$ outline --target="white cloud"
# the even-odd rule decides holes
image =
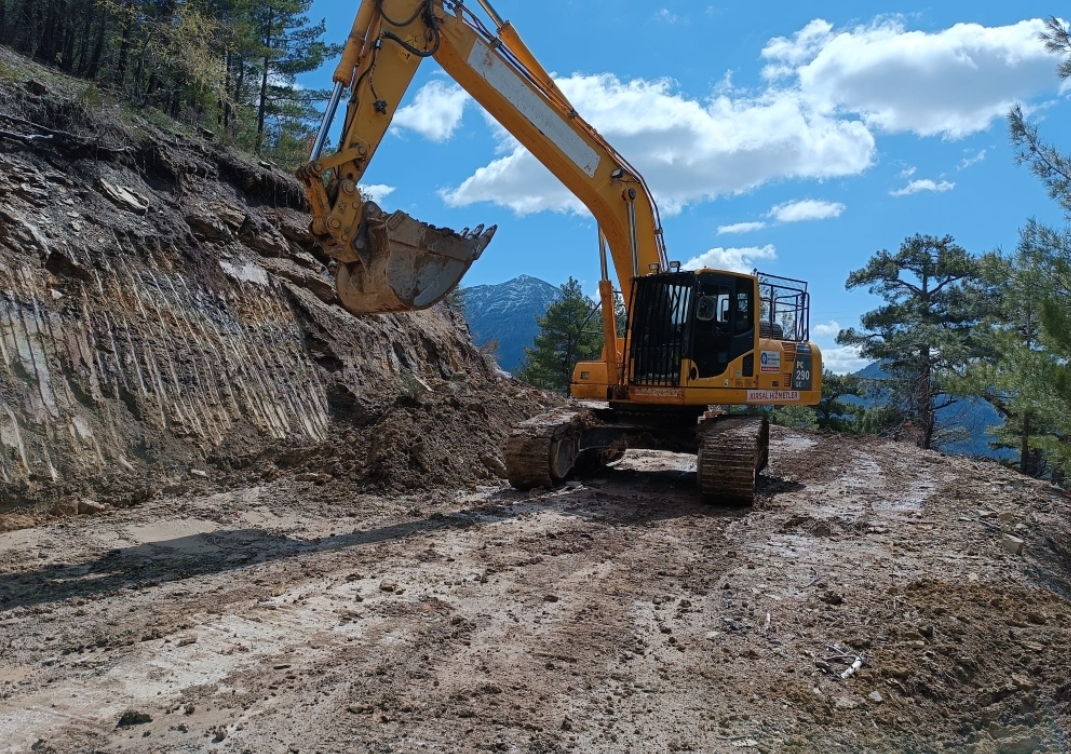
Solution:
[[[572,75],[557,82],[582,115],[641,171],[666,215],[676,214],[688,205],[746,192],[775,180],[809,181],[860,175],[873,164],[876,154],[875,131],[955,138],[986,128],[1014,103],[1059,90],[1053,71],[1057,60],[1036,37],[1044,24],[1039,18],[997,28],[964,23],[936,32],[909,31],[901,18],[882,18],[868,25],[839,29],[818,18],[792,36],[772,39],[763,48],[765,84],[759,90],[736,90],[724,76],[708,91],[698,95],[681,92],[671,80],[621,79],[609,74]],[[490,201],[522,215],[547,210],[584,213],[581,204],[518,143],[497,127],[495,158],[458,184],[440,192],[452,207]],[[425,113],[416,103],[404,109],[403,125],[444,140],[457,127],[466,101],[463,94],[438,83],[438,89],[418,93],[436,101],[438,109]]]
[[[415,131],[434,142],[443,142],[451,137],[461,122],[464,108],[472,99],[458,86],[437,80],[433,80],[426,84],[417,92],[412,103],[401,108],[395,113],[392,123],[403,128]]]
[[[839,324],[835,320],[831,320],[827,323],[822,323],[813,327],[812,334],[817,337],[834,337],[840,332],[841,328]]]
[[[985,159],[987,150],[983,149],[973,156],[966,157],[958,164],[958,169],[962,170]]]
[[[909,195],[925,191],[936,192],[943,192],[951,190],[955,187],[955,182],[943,181],[938,183],[930,179],[921,179],[910,182],[907,186],[900,189],[894,190],[889,192],[891,196],[897,197]]]
[[[680,17],[665,7],[659,9],[655,16],[655,18],[661,21],[672,24],[679,21]]]
[[[870,360],[861,357],[856,346],[839,346],[830,348],[823,348],[821,352],[822,356],[823,367],[829,369],[836,374],[844,374],[856,372],[868,365]]]
[[[757,221],[755,222],[741,222],[719,226],[717,230],[718,235],[747,233],[760,230],[766,227],[766,222]]]
[[[793,91],[772,91],[755,98],[734,98],[724,93],[702,102],[677,92],[670,81],[624,80],[605,75],[574,75],[557,82],[581,114],[642,172],[666,215],[677,213],[687,204],[719,196],[745,192],[770,181],[787,178],[817,179],[857,175],[871,165],[875,151],[874,138],[861,122],[814,115]],[[487,200],[522,214],[548,209],[571,211],[581,208],[577,200],[523,148],[515,145],[510,152],[479,169],[458,186],[441,193],[445,201],[454,207]]]
[[[364,199],[376,202],[378,204],[382,204],[384,198],[395,191],[395,187],[384,184],[359,184],[358,188]]]
[[[910,177],[916,173],[916,167],[912,166],[908,166],[902,170],[899,174],[899,178],[906,178]]]
[[[815,19],[790,38],[779,37],[770,41],[761,53],[769,62],[763,73],[769,81],[791,80],[818,113],[858,113],[868,125],[890,133],[910,131],[922,136],[937,135],[954,139],[987,128],[993,120],[1003,116],[1014,103],[1054,89],[1053,67],[1056,60],[1037,37],[1045,27],[1041,18],[993,28],[964,22],[934,33],[906,30],[901,19],[880,19],[869,25],[836,32],[828,21]]]
[[[772,261],[776,259],[776,250],[772,244],[760,247],[724,248],[720,247],[711,249],[704,253],[687,261],[681,267],[692,270],[703,268],[708,268],[741,272],[749,272],[754,269],[757,261]]]
[[[774,206],[767,215],[780,222],[787,223],[835,218],[840,216],[846,208],[844,204],[838,203],[814,200],[799,200]]]

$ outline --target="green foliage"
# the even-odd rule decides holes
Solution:
[[[1019,449],[1021,471],[1037,476],[1048,474],[1059,477],[1071,459],[1071,229],[1055,229],[1031,220],[1020,230],[1020,239],[1013,256],[992,255],[988,262],[990,276],[1001,292],[1001,307],[993,316],[990,329],[997,356],[994,364],[977,367],[975,381],[980,391],[1007,419],[998,436],[1000,443]],[[1037,127],[1026,122],[1021,109],[1015,107],[1009,115],[1010,135],[1018,163],[1026,164],[1047,189],[1048,195],[1071,214],[1071,158],[1054,146],[1041,141]],[[1051,51],[1066,55],[1057,73],[1063,80],[1071,76],[1071,38],[1061,23],[1050,18],[1044,38]]]
[[[805,430],[816,430],[820,427],[818,416],[815,410],[808,406],[798,405],[777,406],[770,412],[770,421],[775,424]]]
[[[567,393],[575,365],[579,361],[599,358],[604,343],[598,306],[583,295],[579,282],[570,277],[569,281],[561,286],[562,298],[550,305],[544,317],[536,317],[540,330],[532,347],[525,347],[524,363],[516,375],[522,380],[543,389]]]
[[[318,116],[317,106],[326,93],[295,86],[295,75],[316,68],[340,48],[323,42],[324,22],[311,23],[306,14],[312,0],[0,0],[0,43],[62,72],[94,82],[78,94],[84,106],[95,107],[115,97],[146,112],[156,109],[164,117],[213,131],[221,142],[250,152],[256,151],[287,168],[307,157],[307,146]]]
[[[857,346],[863,356],[879,362],[891,377],[889,399],[901,407],[919,446],[927,449],[935,445],[936,412],[956,401],[949,378],[962,371],[969,362],[981,353],[973,331],[985,310],[986,300],[979,261],[956,244],[951,236],[940,237],[916,235],[905,239],[896,255],[883,250],[870,259],[866,267],[851,273],[845,286],[849,289],[864,287],[885,300],[885,305],[861,316],[862,330],[848,329],[838,333],[838,344]]]
[[[823,372],[822,393],[820,402],[814,409],[817,427],[834,430],[840,432],[850,432],[858,430],[852,419],[861,414],[864,408],[855,404],[844,403],[840,399],[851,396],[861,398],[866,394],[865,382],[857,375],[837,375],[827,369]]]

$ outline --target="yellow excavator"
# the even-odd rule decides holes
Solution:
[[[620,456],[628,447],[697,453],[698,488],[706,498],[751,503],[757,475],[768,461],[769,429],[765,417],[728,414],[728,406],[815,405],[821,397],[821,353],[809,340],[809,298],[806,282],[774,276],[709,269],[686,270],[667,257],[659,215],[652,195],[640,173],[585,121],[522,41],[515,28],[496,13],[488,0],[476,0],[495,28],[492,32],[478,14],[458,0],[362,0],[334,76],[334,88],[308,162],[296,171],[311,204],[313,234],[336,263],[336,287],[343,306],[357,316],[431,307],[455,287],[492,238],[495,228],[456,232],[424,224],[401,212],[387,213],[363,197],[358,186],[422,60],[430,57],[585,204],[597,221],[601,274],[599,290],[605,344],[600,360],[576,365],[570,393],[585,401],[532,418],[513,430],[504,453],[510,483],[521,489],[557,484],[578,467],[595,468]],[[337,151],[323,153],[342,96],[348,89],[349,97]],[[611,263],[628,314],[624,335],[617,333]]]

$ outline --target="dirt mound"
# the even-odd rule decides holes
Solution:
[[[335,437],[323,444],[274,447],[260,455],[248,472],[241,470],[216,481],[222,487],[276,478],[284,472],[343,495],[352,489],[383,493],[432,490],[438,488],[465,489],[481,484],[499,485],[506,475],[503,452],[511,427],[549,406],[560,404],[565,400],[519,383],[503,382],[479,392],[464,382],[412,381],[407,391],[384,403],[356,404],[340,414],[334,425]],[[218,463],[225,467],[228,459],[220,457]]]

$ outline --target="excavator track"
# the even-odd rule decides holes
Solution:
[[[769,450],[769,426],[766,418],[752,417],[723,417],[715,420],[700,433],[697,462],[697,482],[702,496],[714,502],[750,505],[754,498],[756,475],[767,465]]]
[[[538,487],[551,487],[566,477],[575,464],[580,453],[580,440],[586,419],[590,420],[588,410],[574,408],[559,408],[539,415],[522,423],[512,430],[506,446],[505,461],[510,484],[517,489],[530,489]]]

